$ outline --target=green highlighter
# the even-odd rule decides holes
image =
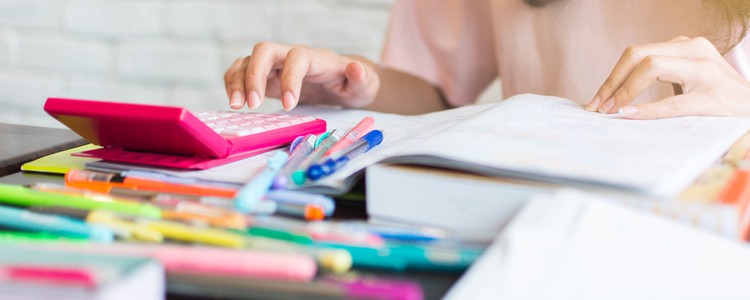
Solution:
[[[0,243],[11,243],[9,244],[17,243],[48,242],[58,242],[81,243],[89,243],[89,239],[82,237],[61,236],[45,232],[22,232],[4,231],[0,231]]]
[[[126,202],[106,201],[99,201],[87,198],[82,196],[56,193],[37,191],[18,185],[0,184],[0,203],[24,207],[33,206],[60,206],[86,210],[105,210],[120,214],[149,218],[161,218],[161,211],[158,207],[148,204]]]

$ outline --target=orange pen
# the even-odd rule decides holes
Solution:
[[[104,193],[108,193],[114,188],[124,188],[128,189],[156,191],[171,193],[204,196],[209,196],[229,198],[233,198],[237,191],[229,188],[212,187],[199,185],[190,185],[171,183],[148,179],[129,177],[123,177],[116,174],[105,173],[80,170],[69,170],[65,176],[65,181],[66,185],[73,187],[91,190]]]

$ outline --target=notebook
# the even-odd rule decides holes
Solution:
[[[204,169],[234,161],[278,148],[293,141],[299,135],[323,133],[327,127],[325,121],[305,116],[295,116],[232,111],[216,111],[193,114],[184,108],[176,107],[58,98],[48,98],[44,108],[46,112],[90,142],[104,148],[83,152],[83,156],[100,158],[105,160],[186,169]]]

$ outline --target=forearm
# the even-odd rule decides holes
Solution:
[[[375,70],[380,80],[380,85],[375,100],[364,108],[371,110],[402,114],[420,114],[442,110],[450,108],[439,89],[421,78],[401,71],[381,66],[361,57],[353,57],[369,66],[371,70]]]

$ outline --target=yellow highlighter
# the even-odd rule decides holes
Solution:
[[[231,233],[223,230],[191,226],[173,222],[145,220],[139,223],[162,234],[164,237],[176,240],[190,242],[206,244],[230,248],[245,248],[245,238],[240,235]]]
[[[141,225],[120,219],[113,213],[105,211],[91,211],[86,217],[86,222],[90,224],[98,224],[109,228],[117,235],[125,239],[131,239],[146,242],[159,243],[163,241],[163,235],[159,232]]]

